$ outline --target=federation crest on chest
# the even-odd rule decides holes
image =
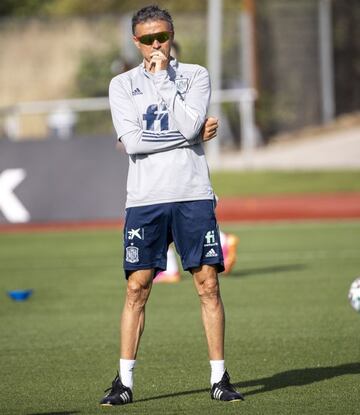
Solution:
[[[187,78],[180,77],[175,79],[175,84],[178,92],[182,94],[186,93],[189,85],[189,79]]]

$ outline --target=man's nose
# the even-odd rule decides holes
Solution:
[[[161,43],[156,39],[155,39],[152,45],[153,48],[157,50],[161,47]]]

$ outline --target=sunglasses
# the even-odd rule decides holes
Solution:
[[[141,43],[145,45],[152,45],[156,39],[159,43],[163,43],[169,40],[173,32],[164,31],[166,32],[162,32],[151,34],[147,34],[140,37],[136,37],[137,40]]]

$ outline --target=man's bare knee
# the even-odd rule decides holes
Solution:
[[[208,299],[215,298],[219,297],[219,285],[217,277],[211,277],[203,280],[203,281],[200,285],[200,287],[199,294],[201,298]]]
[[[133,308],[142,308],[145,306],[150,288],[150,286],[144,284],[136,280],[129,280],[127,286],[127,305]]]
[[[194,273],[195,282],[200,299],[201,303],[208,306],[212,305],[212,306],[216,307],[221,300],[220,295],[220,290],[218,278],[217,273],[214,267],[210,266],[204,266]]]

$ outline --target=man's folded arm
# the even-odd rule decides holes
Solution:
[[[208,72],[205,68],[199,66],[196,73],[188,86],[186,93],[182,94],[178,91],[175,83],[170,78],[168,71],[163,70],[154,74],[154,84],[159,94],[165,103],[171,117],[172,116],[178,129],[184,137],[191,140],[198,137],[205,122],[210,99],[211,88],[210,87],[210,80]],[[180,78],[180,81],[186,82],[191,80],[184,78]]]
[[[132,97],[127,93],[120,80],[111,80],[109,91],[109,96],[111,112],[113,121],[117,134],[118,138],[124,145],[127,153],[131,155],[136,154],[147,154],[165,151],[177,148],[188,147],[200,142],[201,138],[197,136],[189,139],[184,136],[181,132],[177,130],[156,132],[151,130],[144,130],[140,128],[137,114],[131,106]]]
[[[142,130],[138,128],[119,137],[119,140],[124,144],[127,154],[131,155],[138,154],[147,154],[165,151],[177,148],[187,147],[198,143],[198,139],[188,140],[178,131],[169,131],[165,133],[158,133],[151,131]]]

